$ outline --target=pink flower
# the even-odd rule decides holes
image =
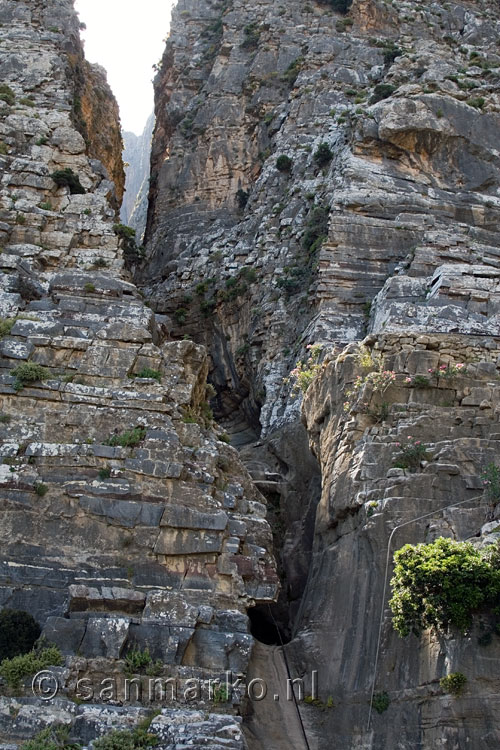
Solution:
[[[412,436],[407,436],[408,441],[409,440],[412,440]]]
[[[411,377],[407,377],[405,380],[406,383],[410,383],[412,382],[412,378]]]
[[[430,368],[429,367],[428,372],[432,374],[434,372],[432,368]]]

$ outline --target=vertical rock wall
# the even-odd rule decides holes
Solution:
[[[245,673],[252,645],[246,609],[275,599],[278,587],[264,502],[237,456],[213,422],[206,401],[207,356],[204,348],[189,340],[169,341],[162,317],[156,317],[124,272],[120,243],[113,229],[122,184],[121,145],[116,105],[99,70],[91,69],[81,56],[77,20],[71,0],[28,2],[2,0],[0,7],[0,134],[2,175],[0,189],[0,325],[0,498],[1,524],[0,607],[29,611],[41,626],[44,636],[62,650],[63,666],[56,669],[60,695],[50,702],[37,702],[30,692],[30,677],[16,694],[3,681],[0,687],[0,742],[16,743],[55,721],[71,726],[72,737],[85,744],[112,727],[132,727],[153,704],[164,711],[153,723],[163,749],[177,747],[181,736],[195,745],[241,748],[243,743],[238,717],[241,694],[209,694],[207,682],[229,671]],[[125,694],[126,655],[149,653],[149,677],[175,680],[179,692],[175,700]],[[190,700],[183,691],[189,678],[201,688]],[[114,690],[103,697],[100,691],[103,679],[113,680]],[[64,169],[68,185],[57,186],[53,174]]]

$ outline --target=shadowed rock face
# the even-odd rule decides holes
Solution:
[[[136,276],[157,311],[167,315],[172,330],[206,344],[211,354],[210,379],[218,391],[212,405],[271,505],[282,580],[304,594],[287,651],[298,675],[322,668],[321,700],[326,707],[330,695],[337,709],[320,713],[316,705],[302,707],[313,748],[372,748],[495,747],[496,678],[491,667],[497,657],[497,640],[482,652],[476,637],[492,623],[479,619],[470,635],[399,640],[385,619],[376,691],[390,694],[390,711],[366,724],[373,673],[387,541],[394,526],[414,515],[436,510],[435,518],[407,529],[394,543],[429,541],[440,535],[495,541],[485,524],[496,522],[496,515],[483,498],[480,478],[483,466],[497,459],[500,261],[499,248],[499,24],[495,4],[387,4],[371,0],[354,1],[346,19],[319,2],[208,3],[182,0],[174,12],[172,30],[156,82],[156,129],[154,134],[146,261]],[[307,519],[315,515],[315,466],[306,462],[298,435],[301,399],[292,397],[288,374],[311,343],[321,343],[328,364],[307,393],[302,416],[321,467],[321,497],[316,516],[312,557]],[[396,372],[397,384],[381,397],[366,390],[364,407],[342,409],[359,367],[356,345],[369,334],[367,345],[384,355],[379,364]],[[392,468],[394,442],[407,432],[432,445],[434,460],[410,476]],[[425,389],[410,388],[405,379],[443,365],[466,362],[468,374],[456,382],[431,380]],[[438,678],[456,670],[468,674],[468,695],[456,702],[440,690]],[[442,506],[471,497],[471,504],[442,515]],[[352,345],[337,363],[333,347]],[[260,713],[272,736],[272,710]],[[283,154],[291,160],[282,171],[276,161]],[[252,732],[259,719],[259,707],[254,705]],[[324,161],[315,155],[323,142]],[[275,718],[286,724],[276,704]]]
[[[85,744],[111,728],[133,727],[152,705],[147,683],[138,699],[124,684],[127,655],[148,652],[150,677],[177,681],[177,698],[167,704],[152,696],[163,712],[153,726],[165,750],[186,738],[196,746],[242,749],[238,693],[217,699],[207,692],[207,682],[230,670],[245,674],[252,643],[246,609],[276,599],[278,586],[264,501],[232,447],[220,440],[206,403],[207,354],[193,341],[168,340],[163,317],[156,317],[123,271],[122,253],[114,232],[116,193],[111,177],[122,170],[115,102],[104,85],[98,90],[88,64],[79,57],[78,23],[71,1],[25,3],[4,0],[0,5],[0,67],[5,101],[0,101],[1,177],[0,235],[2,240],[0,298],[1,331],[0,348],[0,489],[1,521],[0,607],[29,611],[63,654],[59,697],[49,705],[32,698],[28,682],[16,698],[3,681],[0,687],[0,741],[19,742],[54,721],[70,725],[73,738]],[[74,66],[79,69],[84,92],[91,87],[100,104],[81,129],[78,116],[87,117],[83,95],[80,111],[75,111]],[[104,113],[110,120],[103,161],[97,161],[93,145],[103,133],[94,131]],[[67,185],[58,186],[51,174],[66,169]],[[200,685],[200,694],[183,694],[189,679]],[[116,685],[106,696],[100,692],[104,678]],[[69,697],[84,698],[79,707]]]

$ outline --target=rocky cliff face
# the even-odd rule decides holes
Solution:
[[[145,231],[147,218],[150,168],[151,142],[154,125],[154,115],[152,114],[148,119],[142,134],[138,136],[130,132],[123,132],[123,139],[124,143],[123,158],[125,163],[126,189],[121,208],[120,217],[123,223],[135,229],[138,240],[142,241]]]
[[[99,71],[92,70],[79,55],[78,24],[71,0],[5,1],[0,2],[0,127],[2,176],[0,190],[1,281],[0,286],[0,466],[1,540],[0,607],[32,613],[47,639],[59,647],[64,658],[55,672],[60,694],[51,701],[37,700],[30,691],[31,677],[14,690],[2,681],[0,701],[0,742],[17,743],[55,721],[69,726],[73,738],[85,745],[112,727],[132,727],[152,703],[164,709],[153,725],[164,749],[177,747],[182,737],[195,746],[242,748],[243,743],[238,715],[241,694],[208,693],[208,680],[220,677],[226,669],[245,673],[251,649],[247,608],[276,599],[277,583],[264,502],[238,458],[214,424],[206,400],[207,357],[204,349],[190,340],[172,341],[166,335],[165,321],[153,313],[124,272],[120,241],[114,230],[122,170],[116,105]],[[176,699],[126,692],[125,678],[140,670],[145,681],[148,677],[175,681]],[[183,689],[190,679],[200,688],[187,697]],[[111,693],[101,694],[104,679],[114,683]]]
[[[238,0],[225,3],[179,0],[158,78],[146,258],[136,277],[157,311],[168,316],[174,335],[191,335],[210,349],[215,410],[274,510],[275,543],[285,595],[277,612],[281,626],[294,632],[288,657],[300,674],[323,668],[322,706],[301,707],[311,747],[368,748],[494,747],[499,740],[494,718],[496,640],[482,652],[476,634],[401,642],[385,616],[375,689],[390,696],[390,713],[368,719],[388,539],[395,526],[431,511],[432,517],[395,533],[395,549],[407,541],[429,541],[440,535],[491,541],[497,517],[482,495],[481,472],[498,455],[499,251],[499,166],[496,142],[499,125],[499,24],[494,3],[392,5],[376,0],[355,0],[346,14],[335,13],[328,3],[266,0],[250,6]],[[318,470],[306,453],[299,398],[293,398],[289,373],[311,344],[321,345],[326,364],[307,393],[302,417],[321,468],[322,490],[316,514]],[[392,467],[397,442],[405,435],[419,438],[432,458],[413,473]],[[438,679],[453,670],[468,673],[469,693],[457,702],[442,693]],[[394,381],[386,386],[366,376],[379,370],[394,372]],[[269,727],[280,720],[280,708],[259,713]],[[367,360],[356,344],[367,336]],[[468,501],[455,510],[441,511],[447,504]],[[290,746],[272,734],[276,749]],[[284,610],[292,599],[291,624]],[[312,521],[316,517],[311,567]],[[428,375],[443,367],[448,376]]]

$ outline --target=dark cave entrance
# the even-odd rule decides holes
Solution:
[[[290,642],[290,637],[278,626],[277,613],[275,615],[272,610],[276,605],[258,605],[248,610],[248,614],[250,621],[250,632],[256,640],[266,645],[281,645]]]

